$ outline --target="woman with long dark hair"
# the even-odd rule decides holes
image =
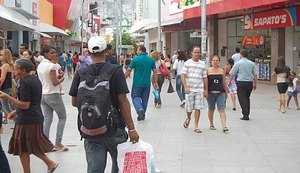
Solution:
[[[177,73],[176,80],[176,91],[181,102],[180,107],[184,108],[185,104],[185,92],[183,84],[182,86],[181,75],[181,71],[186,60],[187,62],[188,58],[186,54],[181,50],[178,50],[177,52],[178,56],[173,65],[173,70],[176,70],[176,75]]]
[[[227,64],[224,68],[224,69],[226,76],[226,83],[228,88],[229,94],[230,94],[233,106],[232,110],[236,111],[236,102],[237,86],[235,80],[232,80],[230,84],[230,75],[229,73],[232,68],[234,64],[234,60],[231,58],[230,57],[227,61]]]
[[[32,72],[30,73],[34,75],[36,74],[37,66],[37,64],[34,58],[32,51],[26,50],[25,50],[22,55],[24,56],[22,57],[30,61],[31,61],[31,62],[34,66],[34,68]]]
[[[287,112],[286,111],[286,103],[285,94],[288,88],[288,84],[286,80],[288,77],[290,73],[290,69],[285,63],[285,58],[281,56],[280,56],[277,61],[277,64],[272,73],[273,77],[275,74],[277,77],[277,87],[279,94],[280,100],[279,107],[279,111],[281,111],[283,113]]]

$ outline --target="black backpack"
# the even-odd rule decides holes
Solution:
[[[119,118],[118,112],[112,104],[110,94],[110,80],[113,73],[117,66],[106,63],[99,69],[96,69],[91,65],[84,69],[78,71],[80,78],[80,83],[78,87],[77,99],[78,103],[78,109],[79,113],[78,118],[78,128],[82,138],[91,139],[97,139],[106,136],[112,136],[116,132]]]

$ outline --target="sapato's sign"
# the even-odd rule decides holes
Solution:
[[[249,14],[245,15],[244,20],[244,29],[247,30],[265,29],[274,28],[287,27],[291,26],[296,25],[297,21],[296,12],[296,7],[292,7],[290,8],[280,9],[257,13]]]

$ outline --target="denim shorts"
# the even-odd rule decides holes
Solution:
[[[224,110],[225,106],[225,92],[221,92],[223,93],[209,93],[207,97],[208,107],[209,111],[214,111],[215,109],[215,105],[217,102],[218,111]]]

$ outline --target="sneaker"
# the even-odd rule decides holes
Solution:
[[[137,121],[145,120],[145,115],[143,111],[140,111],[136,113],[138,114]]]
[[[182,100],[180,106],[180,107],[184,108],[185,106],[186,101],[184,100]]]

